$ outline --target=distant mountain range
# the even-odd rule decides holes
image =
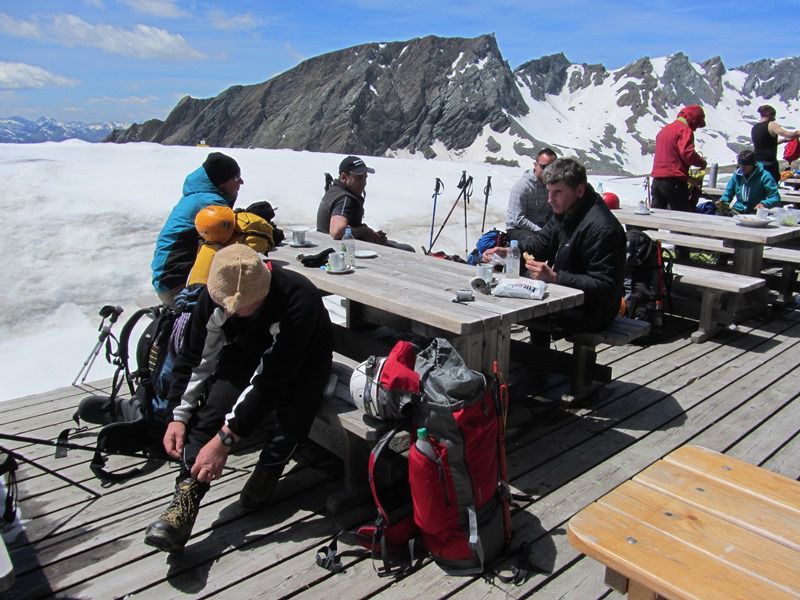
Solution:
[[[211,146],[280,148],[384,156],[425,156],[529,166],[537,150],[547,145],[564,155],[575,155],[596,173],[645,173],[651,169],[655,135],[664,124],[672,122],[683,105],[697,103],[705,106],[708,126],[697,133],[697,146],[712,162],[732,163],[736,153],[750,143],[750,128],[758,119],[756,108],[764,102],[774,105],[783,126],[800,127],[800,58],[765,59],[728,69],[717,56],[698,64],[682,53],[660,58],[643,58],[613,71],[599,64],[572,64],[562,53],[531,60],[513,70],[503,58],[493,34],[471,38],[443,38],[432,36],[400,42],[366,44],[314,57],[261,84],[231,87],[211,99],[182,98],[164,121],[153,120],[111,133],[109,142],[146,141],[191,146],[204,139]]]
[[[9,117],[0,119],[0,143],[35,143],[49,141],[62,141],[68,139],[78,139],[91,142],[101,142],[115,129],[127,128],[131,124],[118,122],[106,123],[63,122],[43,117],[33,121],[19,117]]]

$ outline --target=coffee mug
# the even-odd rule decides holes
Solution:
[[[292,243],[296,245],[305,245],[306,241],[305,238],[306,230],[292,230]]]
[[[756,215],[758,219],[764,219],[768,218],[768,209],[766,208],[758,208],[756,211]]]
[[[328,262],[329,270],[334,271],[343,271],[346,265],[345,261],[345,257],[344,253],[338,252],[334,252],[328,255]]]

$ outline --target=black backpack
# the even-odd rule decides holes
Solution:
[[[81,399],[73,418],[78,426],[77,431],[84,431],[80,421],[102,425],[97,437],[95,452],[90,467],[94,475],[106,482],[122,481],[145,472],[166,458],[162,441],[174,406],[169,406],[166,399],[169,387],[171,369],[182,339],[182,331],[190,314],[162,305],[138,310],[127,320],[120,333],[116,351],[107,351],[107,359],[118,367],[112,381],[111,393],[107,396],[93,395]],[[148,463],[143,467],[112,473],[105,469],[108,454],[115,454],[148,459]],[[150,319],[135,346],[136,370],[130,371],[129,366],[131,337],[135,328],[142,318]],[[66,429],[58,438],[62,444],[67,442],[71,429]],[[120,395],[121,388],[126,382],[130,396]]]
[[[629,230],[626,235],[627,239],[627,261],[625,283],[625,305],[627,317],[647,321],[651,326],[651,337],[660,335],[662,331],[664,304],[669,301],[671,288],[673,256],[669,251],[662,251],[660,241],[654,240],[641,230]]]

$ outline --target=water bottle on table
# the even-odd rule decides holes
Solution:
[[[355,238],[353,237],[351,228],[348,226],[345,231],[345,233],[341,240],[341,250],[345,256],[345,265],[347,269],[351,269],[355,267]]]
[[[506,259],[505,268],[505,272],[508,277],[518,278],[520,275],[520,261],[521,255],[517,240],[512,240]]]

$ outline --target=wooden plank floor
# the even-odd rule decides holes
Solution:
[[[399,580],[378,577],[370,560],[358,554],[345,557],[346,573],[333,576],[315,565],[315,552],[339,530],[372,520],[374,509],[367,504],[335,517],[325,513],[325,496],[341,487],[342,464],[314,444],[306,444],[280,482],[274,506],[259,512],[244,511],[237,503],[238,493],[258,455],[244,452],[233,456],[225,473],[207,495],[185,554],[171,558],[142,544],[144,527],[158,516],[170,498],[176,470],[164,464],[126,484],[102,487],[88,469],[90,454],[72,450],[66,458],[54,459],[51,447],[0,440],[1,444],[26,458],[19,471],[19,504],[25,531],[8,545],[16,570],[16,584],[0,598],[237,598],[493,598],[594,599],[615,595],[602,584],[602,567],[569,547],[565,525],[577,511],[682,444],[699,444],[795,478],[800,478],[800,312],[787,310],[724,332],[705,344],[691,344],[688,338],[696,323],[672,319],[663,342],[648,347],[630,346],[602,349],[598,361],[613,367],[614,380],[593,403],[583,407],[547,406],[520,398],[512,409],[508,459],[512,486],[533,499],[514,511],[515,546],[528,542],[533,570],[520,586],[477,577],[447,577],[432,562]],[[2,404],[0,432],[51,439],[67,426],[82,391],[67,388]],[[41,469],[56,471],[62,480]]]

